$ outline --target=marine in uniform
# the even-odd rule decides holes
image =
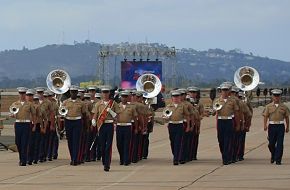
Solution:
[[[22,87],[17,88],[17,89],[19,93],[19,100],[13,103],[12,106],[20,110],[14,115],[11,116],[16,119],[15,122],[15,126],[14,124],[15,130],[15,142],[18,150],[19,156],[19,165],[22,166],[26,166],[29,142],[29,136],[31,131],[31,127],[32,123],[35,124],[35,109],[32,103],[25,100],[25,94],[28,88]]]
[[[232,144],[231,138],[233,133],[234,128],[234,124],[233,117],[235,120],[235,125],[238,129],[239,127],[239,108],[236,103],[233,99],[229,98],[229,94],[231,86],[229,84],[223,83],[220,87],[221,91],[221,95],[215,100],[214,101],[214,105],[221,105],[221,109],[216,110],[213,114],[213,115],[217,114],[217,133],[220,151],[222,155],[223,164],[226,165],[231,164],[232,154],[231,150]]]
[[[138,115],[135,106],[128,104],[128,98],[129,94],[127,91],[123,91],[120,93],[121,97],[121,101],[118,106],[119,106],[120,112],[118,117],[117,118],[116,136],[117,144],[117,148],[119,153],[120,159],[120,165],[124,165],[126,166],[130,164],[130,146],[132,126],[132,121],[133,119],[135,125],[138,126],[138,121],[137,119]]]
[[[46,114],[47,115],[46,118],[47,121],[44,126],[41,126],[40,146],[39,161],[41,162],[45,162],[47,159],[47,155],[49,140],[50,129],[54,127],[55,126],[51,126],[51,121],[54,120],[53,110],[51,102],[46,98],[44,96],[45,87],[38,87],[34,89],[36,90],[36,91],[39,96],[40,109],[42,109]],[[48,92],[47,93],[46,91],[45,96],[48,96]]]
[[[55,98],[54,97],[54,93],[51,91],[47,91],[48,94],[47,98],[51,103],[52,110],[54,118],[55,118],[53,122],[54,122],[52,126],[49,131],[49,136],[48,153],[48,160],[51,161],[53,160],[51,159],[57,159],[58,157],[58,156],[59,138],[57,133],[56,122],[56,117],[58,114],[58,109],[59,107],[57,102]]]
[[[87,117],[89,118],[84,121],[82,133],[82,138],[80,154],[80,159],[82,163],[88,159],[89,162],[90,160],[90,145],[91,141],[89,141],[89,137],[91,130],[92,127],[91,122],[92,116],[93,104],[90,100],[91,98],[91,94],[89,93],[84,93],[84,100],[83,100],[86,106],[87,111],[89,115]]]
[[[147,108],[143,103],[143,92],[137,91],[130,93],[132,94],[132,98],[131,105],[134,105],[138,115],[138,124],[137,126],[134,122],[133,124],[134,128],[132,134],[132,141],[133,149],[132,162],[135,163],[142,159],[143,141],[143,134],[146,129],[147,125],[147,119],[145,124],[145,122],[147,111],[146,113]]]
[[[101,145],[99,140],[97,128],[95,127],[91,127],[88,135],[89,143],[88,149],[87,151],[88,153],[86,161],[88,162],[93,161],[100,160],[102,155],[101,150]],[[91,85],[87,87],[88,91],[91,95],[91,103],[93,104],[93,108],[97,102],[101,99],[101,94],[96,92],[97,90],[96,86]],[[95,137],[95,142],[93,145],[92,149],[90,151],[90,146],[92,143],[94,139]]]
[[[276,163],[277,165],[281,165],[283,150],[283,149],[285,130],[287,134],[289,131],[289,110],[287,106],[281,102],[281,98],[282,90],[278,89],[274,89],[270,92],[272,92],[272,100],[273,100],[270,104],[266,105],[265,109],[263,113],[264,119],[264,130],[269,132],[268,133],[268,140],[269,142],[268,147],[271,153],[271,163],[277,162]]]
[[[196,87],[192,86],[194,87],[189,87],[188,90],[190,98],[190,102],[191,102],[195,109],[195,122],[193,126],[192,127],[192,136],[193,134],[192,141],[190,150],[190,159],[193,160],[197,160],[197,154],[199,142],[200,129],[201,125],[201,120],[203,119],[204,113],[204,105],[199,101],[198,94],[200,91],[200,89]]]
[[[240,143],[239,139],[241,131],[241,125],[243,125],[244,119],[243,115],[243,111],[241,107],[242,101],[238,98],[239,88],[235,87],[237,86],[232,86],[231,89],[230,93],[230,97],[234,102],[235,100],[236,104],[239,108],[239,123],[237,126],[234,119],[234,129],[232,134],[231,151],[232,156],[231,161],[232,162],[234,163],[240,160],[238,158],[239,147],[239,143]]]
[[[195,112],[195,108],[193,106],[190,102],[186,101],[186,97],[187,91],[186,89],[178,89],[178,90],[180,93],[181,99],[181,103],[185,106],[189,113],[189,119],[184,119],[184,126],[190,125],[190,130],[188,130],[185,126],[184,128],[182,142],[181,154],[180,159],[180,164],[183,164],[191,160],[190,159],[189,157],[190,155],[190,147],[192,139],[192,126],[194,126],[196,120],[194,116]]]
[[[28,165],[32,165],[33,160],[34,158],[34,154],[35,146],[37,146],[35,142],[36,139],[35,126],[33,122],[31,128],[31,133],[29,135],[29,142],[28,155],[28,159],[27,161]],[[33,105],[33,96],[35,93],[36,92],[32,89],[28,89],[26,92],[26,101],[32,103]],[[36,118],[36,115],[35,116]]]
[[[240,100],[241,118],[240,117],[241,122],[240,126],[239,143],[238,152],[237,157],[239,161],[240,161],[244,160],[245,144],[246,137],[246,133],[249,132],[249,129],[251,125],[252,113],[249,108],[247,104],[244,99],[244,93],[239,91],[238,96]]]
[[[102,96],[102,100],[98,101],[95,105],[93,109],[92,125],[98,127],[100,147],[103,149],[101,150],[102,156],[102,162],[104,167],[104,171],[108,171],[110,170],[112,151],[112,145],[114,133],[114,121],[116,120],[117,116],[120,112],[119,106],[118,105],[114,100],[110,100],[110,88],[108,87],[103,87],[101,90]],[[100,127],[97,124],[97,120],[102,120],[103,122]]]
[[[67,108],[68,111],[66,116],[65,117],[65,126],[68,145],[71,160],[70,164],[75,166],[79,164],[78,155],[79,155],[80,141],[80,137],[82,129],[82,119],[87,117],[87,112],[85,104],[80,100],[77,100],[78,87],[73,85],[70,88],[70,95],[71,97],[63,102],[63,106]]]
[[[190,126],[189,122],[185,127],[183,124],[185,118],[188,122],[190,120],[190,114],[188,110],[185,105],[181,103],[180,91],[171,91],[172,101],[169,105],[167,105],[165,109],[171,112],[170,116],[165,115],[164,117],[168,120],[169,120],[168,126],[169,136],[172,154],[173,154],[173,163],[174,165],[178,165],[181,157],[182,139],[184,131],[187,132],[190,130]]]
[[[35,94],[33,97],[33,101],[34,101],[33,105],[35,109],[36,113],[36,117],[35,126],[33,126],[32,131],[32,139],[34,139],[34,141],[32,141],[33,144],[32,147],[35,147],[31,149],[30,163],[31,162],[33,161],[34,164],[37,164],[39,160],[40,151],[41,137],[41,128],[45,125],[47,125],[47,115],[44,110],[42,110],[40,106],[39,99],[40,98],[38,94]]]
[[[147,159],[149,154],[150,135],[153,131],[154,125],[154,119],[155,113],[153,107],[149,104],[145,106],[147,106],[147,112],[145,120],[147,123],[146,131],[144,131],[143,136],[143,144],[142,159]]]

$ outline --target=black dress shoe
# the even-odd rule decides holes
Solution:
[[[120,165],[124,165],[124,163],[122,162],[119,163]]]
[[[38,162],[36,161],[34,161],[33,164],[38,164]]]
[[[239,158],[239,161],[243,161],[245,159],[243,158]]]
[[[53,156],[53,158],[55,161],[58,157],[59,156]]]
[[[173,164],[174,165],[178,165],[179,164],[178,161],[174,161]]]
[[[109,166],[105,166],[104,169],[104,171],[109,172],[110,168]]]
[[[21,163],[20,166],[26,166],[26,163]]]
[[[274,163],[274,159],[271,159],[270,162],[272,165]]]
[[[281,165],[281,161],[276,161],[276,165]]]
[[[48,161],[52,161],[52,158],[48,158]]]
[[[29,160],[28,165],[32,165],[32,162],[30,161]]]
[[[123,165],[128,166],[130,165],[130,163],[126,163]]]
[[[225,161],[224,160],[223,165],[229,165],[229,162]]]
[[[147,157],[143,157],[143,159],[147,159]]]
[[[187,162],[183,161],[180,161],[180,164],[185,164]]]

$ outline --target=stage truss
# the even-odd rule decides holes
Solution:
[[[106,44],[101,45],[99,52],[97,54],[97,80],[106,85],[118,86],[120,81],[120,74],[116,72],[120,70],[120,62],[128,60],[129,61],[142,61],[157,60],[162,61],[163,83],[164,84],[169,87],[176,87],[176,81],[177,77],[176,73],[176,65],[177,61],[176,57],[177,49],[174,47],[167,47],[167,46],[154,43],[149,44],[147,43],[120,43],[122,44],[104,45]]]

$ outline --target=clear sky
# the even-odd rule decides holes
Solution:
[[[257,55],[283,60],[290,61],[290,0],[0,0],[0,51],[6,49],[20,49],[25,46],[31,49],[50,44],[57,44],[62,43],[71,44],[75,41],[82,42],[88,40],[101,43],[138,42],[157,42],[180,48],[193,48],[197,50],[206,50],[210,48],[219,48],[227,50],[238,48],[247,53],[251,52]]]

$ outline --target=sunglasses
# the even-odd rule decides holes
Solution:
[[[102,93],[109,93],[109,91],[102,91]]]
[[[273,94],[274,97],[279,97],[281,95],[279,94]]]

